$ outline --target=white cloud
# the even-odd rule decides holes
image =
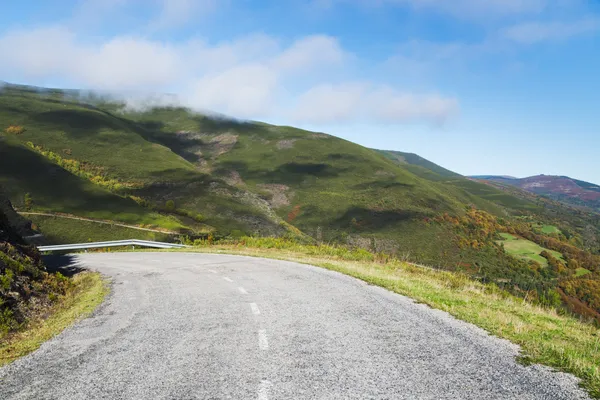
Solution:
[[[175,93],[181,103],[203,111],[210,110],[241,118],[255,119],[291,116],[298,122],[354,121],[358,118],[394,122],[421,120],[440,122],[455,111],[455,101],[438,96],[421,96],[378,87],[369,82],[332,85],[326,82],[339,82],[343,71],[353,62],[353,56],[343,50],[336,38],[323,35],[307,36],[285,46],[275,38],[262,34],[247,36],[241,39],[214,44],[195,39],[180,43],[163,42],[135,36],[118,36],[104,41],[94,42],[82,41],[69,29],[52,27],[35,30],[15,31],[0,37],[0,76],[18,76],[20,80],[39,83],[59,81],[70,87],[126,92],[130,99],[130,105],[137,107],[164,102],[173,103],[173,98],[158,95],[144,100],[138,93]]]
[[[252,118],[258,115],[266,115],[271,110],[279,79],[278,72],[264,65],[258,64],[250,64],[233,67],[217,74],[204,76],[191,85],[193,90],[184,95],[185,103],[197,109],[210,109],[236,117],[243,118]]]
[[[578,21],[568,22],[532,22],[524,23],[512,26],[506,29],[502,33],[503,36],[513,41],[524,44],[532,44],[545,41],[551,41],[564,40],[572,37],[596,32],[600,31],[600,19],[596,18],[587,18]]]
[[[337,85],[326,84],[313,87],[298,97],[297,103],[292,111],[291,116],[294,120],[301,122],[316,123],[323,123],[336,122],[355,119],[368,90],[368,85],[361,83],[350,83]]]
[[[312,123],[330,123],[350,120],[355,121],[380,121],[394,123],[401,123],[425,121],[440,124],[458,113],[459,107],[457,99],[444,97],[438,94],[417,94],[401,92],[386,86],[376,86],[367,82],[354,83],[335,85],[321,85],[312,88],[300,96],[291,114],[292,118],[297,121]]]
[[[276,67],[288,70],[305,70],[313,67],[316,65],[324,63],[331,64],[337,64],[343,61],[346,55],[336,39],[329,36],[321,35],[314,35],[299,40],[293,45],[278,56],[275,62]]]
[[[457,114],[459,110],[458,100],[450,97],[444,97],[438,94],[421,94],[417,95],[410,93],[402,93],[388,87],[384,87],[376,90],[370,94],[369,103],[371,111],[376,118],[392,122],[422,121],[430,121],[436,123],[441,124],[451,117]]]

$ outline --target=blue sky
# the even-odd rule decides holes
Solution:
[[[175,93],[179,102],[199,110],[212,110],[233,116],[327,132],[367,146],[413,152],[463,174],[507,174],[521,177],[540,173],[566,175],[600,184],[600,75],[600,1],[590,0],[107,0],[26,0],[3,6],[0,16],[0,80],[44,86],[96,89],[125,93],[132,106],[147,104],[143,96],[151,93],[154,102],[173,102],[161,93]]]

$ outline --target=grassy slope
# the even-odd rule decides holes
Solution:
[[[505,250],[510,254],[523,259],[536,261],[536,262],[545,267],[549,264],[546,259],[539,254],[545,250],[552,254],[555,258],[564,259],[561,253],[544,248],[535,243],[528,240],[504,233],[500,235],[505,239],[498,242],[503,244]]]
[[[79,243],[91,241],[101,241],[135,239],[161,241],[172,241],[172,235],[154,232],[145,231],[118,226],[85,221],[76,221],[55,216],[28,215],[27,217],[34,223],[38,230],[45,234],[44,243],[49,244],[58,244]]]
[[[12,187],[11,197],[19,201],[27,191],[32,194],[37,209],[136,223],[128,214],[149,214],[128,201],[60,170],[55,184],[47,185],[56,168],[41,156],[19,146],[29,141],[63,156],[102,167],[109,177],[141,187],[122,191],[141,197],[159,206],[172,199],[177,207],[202,213],[206,218],[205,223],[223,231],[240,230],[247,233],[282,233],[286,230],[281,220],[286,220],[310,235],[325,240],[345,240],[345,235],[377,237],[390,249],[424,257],[427,262],[435,262],[439,248],[452,246],[451,237],[441,228],[425,229],[420,220],[446,212],[461,213],[465,203],[476,203],[487,210],[499,212],[495,206],[457,187],[450,189],[424,179],[371,150],[331,136],[259,123],[246,123],[208,118],[180,109],[156,109],[141,113],[123,113],[118,104],[97,102],[95,106],[82,105],[61,98],[59,92],[39,94],[20,88],[8,88],[0,96],[0,115],[7,124],[23,126],[26,130],[18,135],[4,135],[6,153],[18,154],[12,165],[23,163],[16,177],[7,164],[0,171],[0,178]],[[284,203],[268,205],[275,195],[265,184],[283,185]],[[166,220],[154,225],[166,227]],[[127,206],[137,211],[128,213]],[[232,182],[231,176],[240,176]]]
[[[416,266],[393,260],[383,263],[377,262],[363,252],[350,252],[325,246],[304,246],[289,242],[260,239],[248,239],[241,245],[219,245],[204,247],[196,247],[195,251],[246,255],[287,260],[316,265],[343,273],[407,296],[441,310],[445,311],[459,319],[472,323],[499,337],[507,339],[521,346],[523,353],[523,361],[543,364],[575,375],[582,379],[583,386],[596,398],[600,398],[600,331],[595,327],[576,318],[559,314],[554,310],[535,306],[498,289],[495,285],[476,282],[461,274],[435,270]]]
[[[433,172],[438,175],[443,177],[450,178],[460,177],[461,175],[440,166],[434,163],[415,154],[411,153],[407,153],[398,151],[384,150],[375,150],[398,163],[405,163],[411,165],[420,167]]]
[[[122,182],[137,185],[140,189],[131,189],[120,194],[136,195],[162,207],[167,200],[175,200],[177,208],[184,206],[208,215],[206,223],[219,227],[227,226],[248,229],[248,224],[240,223],[235,211],[239,210],[263,220],[268,220],[259,209],[230,196],[222,196],[209,190],[212,179],[199,171],[197,167],[154,139],[146,125],[135,123],[112,111],[115,105],[111,102],[103,109],[66,100],[59,92],[45,92],[40,94],[27,88],[7,87],[0,95],[0,119],[5,125],[2,130],[11,125],[23,126],[26,130],[18,135],[4,134],[1,148],[7,156],[0,163],[0,179],[12,190],[8,193],[18,206],[26,192],[31,193],[37,209],[64,212],[95,218],[108,219],[137,224],[151,224],[172,230],[194,221],[166,218],[142,208],[132,201],[121,198],[80,178],[73,176],[24,146],[28,141],[67,158],[89,163],[104,170],[105,174]],[[215,215],[215,205],[221,206],[217,210],[233,210],[226,215]],[[220,186],[227,188],[226,183],[220,182]]]
[[[211,172],[213,177],[225,179],[233,175],[239,175],[236,186],[269,199],[268,189],[263,184],[279,185],[288,203],[274,208],[279,217],[289,221],[309,235],[326,240],[348,240],[352,243],[356,236],[376,238],[376,247],[409,255],[423,262],[438,263],[442,249],[453,247],[452,235],[442,227],[426,227],[421,220],[446,212],[455,214],[463,212],[464,204],[474,204],[493,213],[502,214],[501,208],[486,200],[471,194],[459,186],[451,186],[421,178],[406,168],[371,150],[332,136],[309,132],[289,127],[274,126],[266,124],[213,120],[193,115],[181,109],[163,109],[145,113],[128,114],[127,117],[145,126],[155,127],[151,135],[152,140],[168,145],[173,151],[190,160],[202,163],[203,169]],[[211,152],[211,143],[223,135],[235,135],[235,145],[218,156]],[[190,132],[193,136],[183,139],[173,132]],[[201,157],[189,150],[196,147],[203,149]]]
[[[69,213],[90,218],[113,220],[133,224],[142,224],[158,226],[168,229],[176,229],[182,226],[177,220],[165,217],[142,207],[132,200],[118,196],[88,181],[74,175],[20,144],[15,137],[8,136],[0,139],[0,183],[5,189],[6,194],[11,198],[16,207],[24,208],[24,193],[30,193],[33,199],[35,210]]]

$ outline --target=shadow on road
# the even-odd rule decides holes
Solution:
[[[67,277],[71,277],[80,272],[84,271],[85,269],[77,265],[77,260],[75,256],[68,254],[66,255],[48,255],[42,256],[42,260],[46,266],[49,273],[54,273],[59,272],[63,275]]]

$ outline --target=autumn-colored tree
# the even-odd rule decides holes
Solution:
[[[293,208],[288,214],[288,222],[291,223],[297,218],[301,210],[301,206],[299,205],[297,205],[293,207]]]
[[[25,130],[26,129],[21,126],[15,125],[9,125],[5,130],[6,133],[9,134],[13,134],[17,135],[22,134]]]

